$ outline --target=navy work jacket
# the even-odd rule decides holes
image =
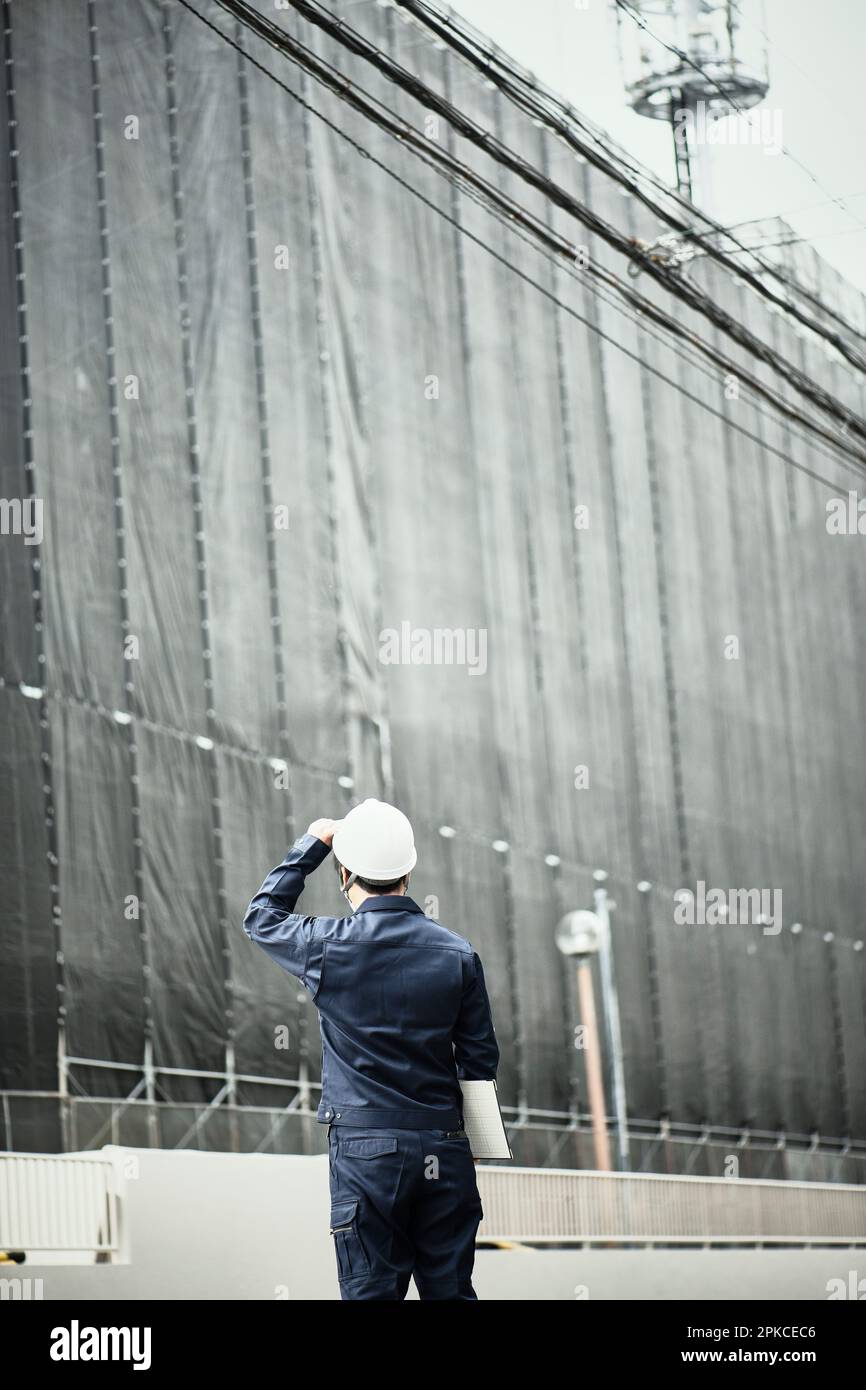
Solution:
[[[383,1128],[458,1129],[464,1125],[459,1080],[494,1079],[500,1056],[480,959],[468,941],[429,918],[408,895],[385,895],[366,898],[353,916],[341,918],[305,916],[293,912],[307,875],[330,854],[330,846],[306,833],[295,842],[283,862],[269,874],[247,910],[243,925],[247,935],[308,989],[319,1013],[322,1042],[322,1094],[317,1116],[320,1122]]]

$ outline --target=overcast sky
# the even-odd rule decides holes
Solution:
[[[764,119],[780,120],[782,143],[817,179],[819,187],[790,157],[766,154],[760,146],[735,146],[713,153],[713,214],[727,225],[758,217],[781,215],[845,276],[866,292],[866,44],[866,0],[765,0],[763,11],[759,0],[739,0],[745,34],[763,48],[762,28],[769,39],[770,86]],[[673,181],[672,137],[666,125],[637,115],[626,106],[611,0],[451,0],[452,6],[607,131],[630,152],[669,182]],[[842,195],[850,213],[827,200]]]

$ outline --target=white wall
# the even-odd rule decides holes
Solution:
[[[44,1299],[265,1299],[316,1300],[339,1298],[330,1234],[327,1156],[281,1156],[109,1148],[119,1179],[123,1253],[130,1263],[84,1267],[28,1264],[7,1274],[41,1280]],[[847,1279],[851,1269],[866,1277],[866,1248],[808,1250],[480,1250],[477,1256],[475,1285],[480,1298],[505,1300],[646,1299],[826,1299],[829,1278]]]

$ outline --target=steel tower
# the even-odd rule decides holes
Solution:
[[[670,123],[672,129],[678,190],[694,202],[710,203],[712,195],[708,152],[706,134],[718,120],[735,112],[745,112],[765,98],[769,85],[766,53],[763,44],[762,0],[611,0],[617,19],[621,61],[628,100],[637,113]],[[743,30],[741,17],[749,21]]]

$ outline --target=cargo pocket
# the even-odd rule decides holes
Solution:
[[[370,1266],[358,1229],[358,1218],[359,1200],[335,1202],[331,1205],[330,1230],[334,1240],[339,1280],[350,1279],[369,1272]]]
[[[387,1154],[396,1153],[398,1148],[397,1139],[393,1137],[358,1137],[354,1138],[340,1138],[340,1158],[350,1157],[365,1159],[373,1159]]]

